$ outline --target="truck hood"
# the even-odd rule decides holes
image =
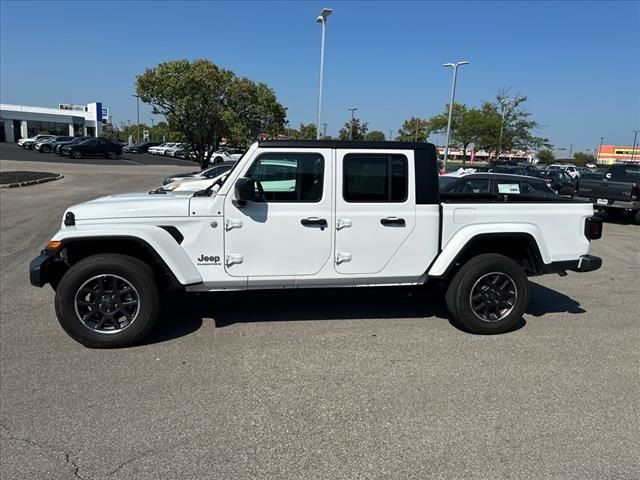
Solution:
[[[141,193],[133,193],[113,195],[102,197],[72,206],[66,211],[73,213],[77,221],[100,219],[157,217],[184,217],[189,216],[189,203],[193,192],[176,192],[163,194]]]

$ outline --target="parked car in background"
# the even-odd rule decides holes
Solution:
[[[591,201],[597,209],[603,210],[610,215],[614,215],[626,213],[631,215],[636,224],[640,224],[640,165],[626,164],[617,164],[610,167],[601,178],[589,178],[581,179],[576,198],[585,199]]]
[[[573,178],[579,178],[580,174],[575,165],[569,164],[552,164],[547,167],[547,170],[555,171],[556,170],[565,172]]]
[[[20,139],[18,142],[18,145],[26,149],[31,149],[35,143],[35,142],[46,139],[53,138],[56,136],[52,135],[45,134],[43,135],[37,135],[33,137],[29,138]]]
[[[537,168],[531,165],[525,165],[527,166],[519,165],[512,166],[498,166],[494,167],[489,170],[492,173],[499,173],[506,174],[521,175],[528,176],[536,173],[538,170]]]
[[[143,142],[137,144],[129,145],[123,147],[123,152],[130,153],[147,153],[150,147],[158,146],[162,142],[154,142],[149,141]]]
[[[189,145],[183,145],[182,147],[176,150],[173,156],[177,158],[188,159],[190,155],[193,151],[193,147]]]
[[[244,153],[244,150],[238,149],[236,148],[224,147],[215,151],[212,155],[210,159],[210,164],[216,164],[221,163],[227,161],[236,161],[240,159]]]
[[[110,140],[99,138],[91,138],[78,143],[65,146],[62,149],[62,153],[72,158],[77,159],[84,157],[105,157],[110,159],[114,159],[121,155],[123,147],[119,144]]]
[[[52,149],[56,154],[61,155],[62,153],[61,149],[65,146],[81,142],[88,139],[92,138],[94,137],[83,136],[78,137],[74,137],[70,140],[62,141],[55,141],[52,145]]]
[[[178,143],[175,142],[166,142],[159,145],[151,147],[148,149],[148,153],[154,155],[164,155],[165,150],[174,146]]]
[[[53,146],[54,142],[61,141],[68,141],[74,138],[70,136],[58,136],[55,137],[43,139],[36,141],[34,145],[34,149],[42,153],[48,153],[53,151]]]
[[[577,190],[579,181],[577,177],[573,178],[567,173],[563,171],[554,169],[548,170],[544,169],[536,173],[537,176],[545,181],[549,187],[559,195],[563,196],[572,197],[574,196]]]
[[[163,154],[165,155],[163,156],[175,157],[175,153],[179,150],[183,149],[183,148],[187,147],[187,144],[182,143],[178,143],[173,146],[164,150]]]
[[[518,196],[520,199],[525,197],[555,199],[559,196],[551,189],[543,179],[529,176],[506,174],[482,173],[463,175],[447,185],[441,185],[441,193],[462,194],[484,194],[493,196],[497,195]]]
[[[209,179],[214,178],[230,170],[237,162],[224,162],[200,171],[182,174],[177,174],[166,177],[163,181],[163,185],[167,185],[177,181],[181,181],[188,178]]]

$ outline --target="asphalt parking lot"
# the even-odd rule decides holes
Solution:
[[[593,243],[592,253],[604,258],[603,268],[589,274],[569,273],[567,277],[549,276],[533,278],[530,305],[519,327],[508,335],[478,336],[460,331],[449,323],[441,291],[416,289],[359,289],[247,293],[172,297],[161,324],[145,345],[119,350],[89,350],[67,337],[55,319],[52,289],[29,286],[28,263],[57,229],[65,206],[109,193],[148,190],[159,185],[164,176],[194,168],[151,157],[161,163],[59,160],[43,162],[36,151],[17,159],[3,146],[0,150],[1,170],[40,170],[63,173],[66,178],[41,185],[0,190],[0,448],[0,475],[3,479],[208,478],[231,479],[418,479],[433,478],[640,479],[640,334],[638,306],[640,295],[640,226],[606,221],[603,239]]]

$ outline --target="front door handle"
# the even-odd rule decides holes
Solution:
[[[328,227],[328,223],[326,219],[322,219],[315,217],[309,217],[311,218],[306,218],[301,220],[301,224],[306,227],[320,227],[321,231]]]
[[[406,226],[406,224],[405,219],[396,217],[386,217],[388,218],[383,218],[379,221],[383,226],[398,227],[402,227]]]

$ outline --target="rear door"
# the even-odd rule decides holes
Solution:
[[[415,227],[416,210],[415,201],[415,182],[409,180],[414,176],[413,151],[407,151],[401,154],[397,151],[374,150],[370,152],[363,150],[353,151],[338,149],[336,156],[335,209],[336,207],[335,256],[336,271],[340,274],[375,274],[383,271],[413,231]]]

